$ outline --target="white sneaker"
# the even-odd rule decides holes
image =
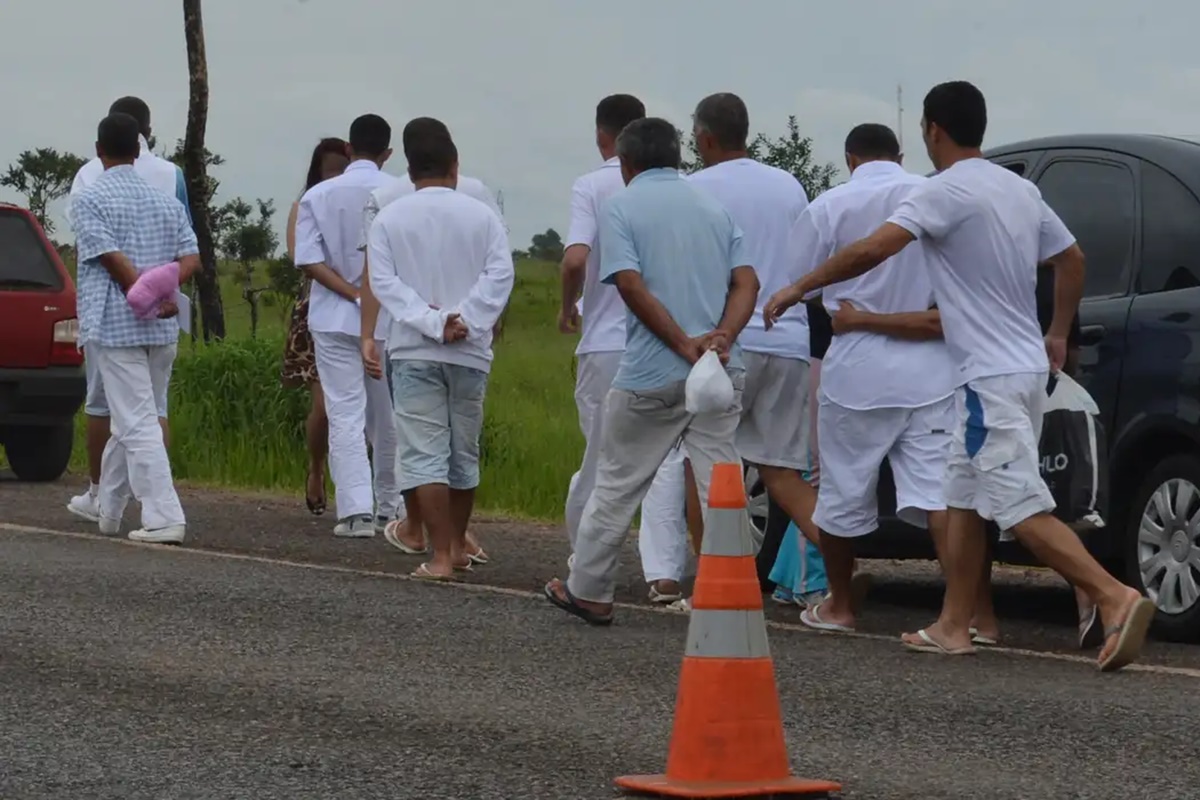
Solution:
[[[66,507],[69,512],[82,519],[92,522],[97,522],[101,519],[97,495],[90,487],[87,492],[71,498]]]
[[[97,520],[100,533],[107,536],[113,536],[120,534],[121,520],[116,520],[100,515]]]
[[[348,518],[338,522],[334,529],[334,536],[341,538],[371,538],[375,536],[376,532],[373,518],[368,514]]]
[[[152,530],[140,529],[130,532],[128,536],[130,540],[146,543],[175,544],[180,544],[185,540],[186,526],[182,524]]]

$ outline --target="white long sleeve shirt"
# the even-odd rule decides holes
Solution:
[[[381,208],[368,233],[367,259],[371,289],[391,318],[386,347],[391,358],[434,361],[491,371],[493,329],[509,300],[515,275],[507,233],[499,217],[483,202],[449,188],[429,187],[401,197]],[[447,344],[442,340],[448,315],[458,313],[469,332],[465,339]]]

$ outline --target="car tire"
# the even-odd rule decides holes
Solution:
[[[1142,483],[1128,508],[1125,521],[1125,571],[1128,582],[1151,598],[1157,606],[1153,631],[1157,636],[1170,641],[1189,642],[1200,640],[1200,595],[1190,605],[1184,596],[1183,587],[1188,580],[1188,595],[1192,586],[1200,587],[1200,562],[1196,559],[1200,550],[1200,459],[1192,455],[1177,455],[1168,458],[1156,466]],[[1182,524],[1174,520],[1175,503],[1179,500],[1181,489],[1189,504],[1184,511]],[[1171,510],[1165,518],[1154,498],[1161,492],[1169,498]],[[1165,567],[1149,566],[1156,559],[1164,559]],[[1142,537],[1143,524],[1147,529],[1149,536]],[[1167,577],[1172,571],[1177,577],[1172,580]]]
[[[29,482],[53,482],[66,472],[72,453],[74,438],[74,426],[72,420],[54,426],[25,426],[8,428],[4,436],[5,452],[10,468],[19,480]]]

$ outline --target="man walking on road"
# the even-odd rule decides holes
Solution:
[[[387,384],[366,374],[361,354],[360,287],[365,266],[358,245],[362,234],[363,210],[371,192],[396,180],[380,170],[390,156],[390,125],[378,115],[368,114],[353,120],[349,138],[351,163],[342,174],[309,188],[299,203],[296,227],[296,265],[309,273],[314,282],[310,295],[309,323],[329,421],[329,465],[335,489],[336,537],[370,538],[403,510],[396,478],[396,433]],[[386,338],[386,321],[381,319],[376,331],[377,341]],[[366,439],[370,439],[372,458],[368,460]]]
[[[101,493],[102,456],[110,437],[110,413],[96,359],[90,358],[84,350],[87,389],[85,405],[86,429],[86,443],[90,483],[87,491],[70,499],[67,506],[69,511],[79,517],[94,522],[98,522]],[[179,167],[151,152],[148,140],[152,136],[150,108],[140,98],[129,96],[117,99],[110,107],[109,114],[122,113],[133,117],[139,125],[139,150],[133,169],[151,186],[182,203],[190,223],[190,214],[185,179]],[[105,170],[102,160],[97,156],[84,164],[75,176],[70,194],[72,199],[103,175]],[[162,394],[154,397],[158,417],[163,430],[164,442],[168,441],[166,380],[161,384]],[[190,300],[180,292],[176,305],[180,311],[175,320],[184,333],[189,332]]]
[[[828,287],[822,294],[835,334],[822,360],[818,407],[818,436],[823,445],[818,499],[813,519],[819,529],[831,595],[800,614],[803,625],[823,631],[853,632],[856,623],[852,589],[856,539],[878,528],[877,483],[882,460],[888,459],[895,479],[897,516],[912,525],[929,528],[940,555],[945,549],[947,517],[942,488],[953,425],[954,368],[942,337],[928,270],[928,247],[918,242],[896,254],[874,271]],[[877,229],[926,179],[903,170],[897,137],[886,125],[866,124],[855,127],[845,139],[845,156],[851,180],[820,195],[807,209],[794,229],[797,274],[807,274],[835,252]]]
[[[602,98],[596,109],[596,144],[605,163],[578,179],[572,187],[571,218],[562,265],[562,305],[559,315],[559,330],[568,335],[583,330],[576,352],[577,366],[575,397],[581,427],[586,443],[582,464],[571,480],[566,501],[566,527],[573,553],[585,506],[594,488],[602,441],[603,403],[617,373],[626,340],[626,308],[616,287],[600,280],[601,254],[599,238],[603,209],[609,198],[626,187],[616,149],[616,139],[627,124],[645,117],[644,104],[632,95],[618,94]],[[684,502],[683,457],[680,448],[673,448],[659,467],[642,504],[642,517],[638,540],[645,578],[650,585],[650,601],[667,604],[682,600],[680,581],[688,565],[689,549],[683,513]],[[581,323],[578,306],[581,297],[585,311]]]
[[[974,654],[969,628],[983,574],[986,549],[984,519],[993,518],[1002,531],[1014,536],[1040,560],[1094,599],[1106,628],[1098,665],[1103,672],[1119,669],[1139,657],[1155,605],[1108,574],[1066,525],[1052,515],[1055,503],[1039,472],[1038,444],[1049,370],[1063,367],[1069,327],[1082,293],[1084,258],[1072,235],[1045,202],[1034,184],[982,157],[981,147],[986,126],[986,105],[982,93],[970,83],[959,81],[937,85],[925,96],[921,131],[930,157],[939,173],[913,192],[878,230],[839,251],[817,269],[771,299],[764,312],[772,320],[812,291],[862,275],[921,238],[942,257],[928,263],[946,342],[956,366],[955,425],[944,495],[950,511],[945,602],[938,622],[902,639],[910,649],[949,655]],[[1036,314],[1035,271],[1045,261],[1056,270],[1054,319],[1043,342]]]
[[[413,577],[449,581],[457,571],[472,569],[465,536],[479,480],[479,441],[483,425],[484,399],[491,362],[493,330],[508,301],[515,277],[508,237],[501,220],[487,205],[456,190],[458,152],[444,123],[421,117],[407,124],[402,137],[410,176],[417,190],[381,209],[368,234],[368,260],[373,290],[391,321],[387,342],[394,388],[394,407],[401,443],[399,454],[400,488],[418,504],[433,547],[433,559],[419,566]]]
[[[760,315],[755,314],[739,338],[747,367],[742,416],[736,433],[740,457],[757,467],[768,494],[812,543],[820,545],[811,518],[817,494],[800,474],[810,468],[808,402],[809,365],[808,330],[803,310],[784,319],[775,329],[768,332]],[[705,98],[696,107],[693,118],[697,149],[705,168],[688,177],[692,183],[719,201],[743,232],[745,253],[762,284],[761,301],[790,282],[792,259],[789,249],[790,232],[809,202],[804,188],[792,174],[749,158],[748,151],[749,123],[747,107],[737,95],[722,92]],[[816,600],[813,596],[800,598],[803,603]]]
[[[608,200],[600,228],[601,280],[615,284],[628,310],[626,346],[605,405],[596,485],[584,509],[568,581],[553,579],[543,589],[548,601],[596,626],[612,623],[613,595],[620,552],[637,506],[642,502],[662,461],[681,439],[692,461],[700,494],[706,496],[714,463],[739,461],[735,441],[745,375],[737,338],[753,313],[759,286],[743,245],[742,235],[726,210],[678,174],[681,158],[679,135],[672,122],[650,117],[629,123],[617,139],[617,152],[627,189]],[[727,364],[735,390],[734,402],[722,412],[692,415],[685,408],[685,382],[692,367],[707,350],[716,350]]]
[[[174,303],[163,304],[156,320],[137,319],[124,296],[144,270],[175,261],[180,263],[180,275],[186,277],[199,266],[197,243],[186,211],[179,202],[148,183],[134,168],[139,152],[139,123],[131,115],[111,114],[99,124],[96,148],[104,173],[73,198],[70,217],[77,241],[80,341],[105,388],[111,431],[103,453],[97,516],[102,534],[117,534],[131,493],[142,506],[142,528],[129,533],[130,540],[176,544],[185,540],[186,522],[173,482],[156,398],[165,397],[179,338],[178,309]]]

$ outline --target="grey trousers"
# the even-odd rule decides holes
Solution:
[[[567,581],[572,595],[589,602],[608,603],[613,601],[619,557],[634,516],[669,451],[682,439],[693,469],[702,503],[706,502],[713,464],[723,462],[742,464],[734,440],[741,413],[741,396],[744,385],[744,371],[730,372],[736,391],[731,407],[717,414],[691,415],[685,409],[684,381],[649,391],[610,390],[604,405],[603,440],[597,467],[595,487],[585,506],[575,544],[575,563]]]

